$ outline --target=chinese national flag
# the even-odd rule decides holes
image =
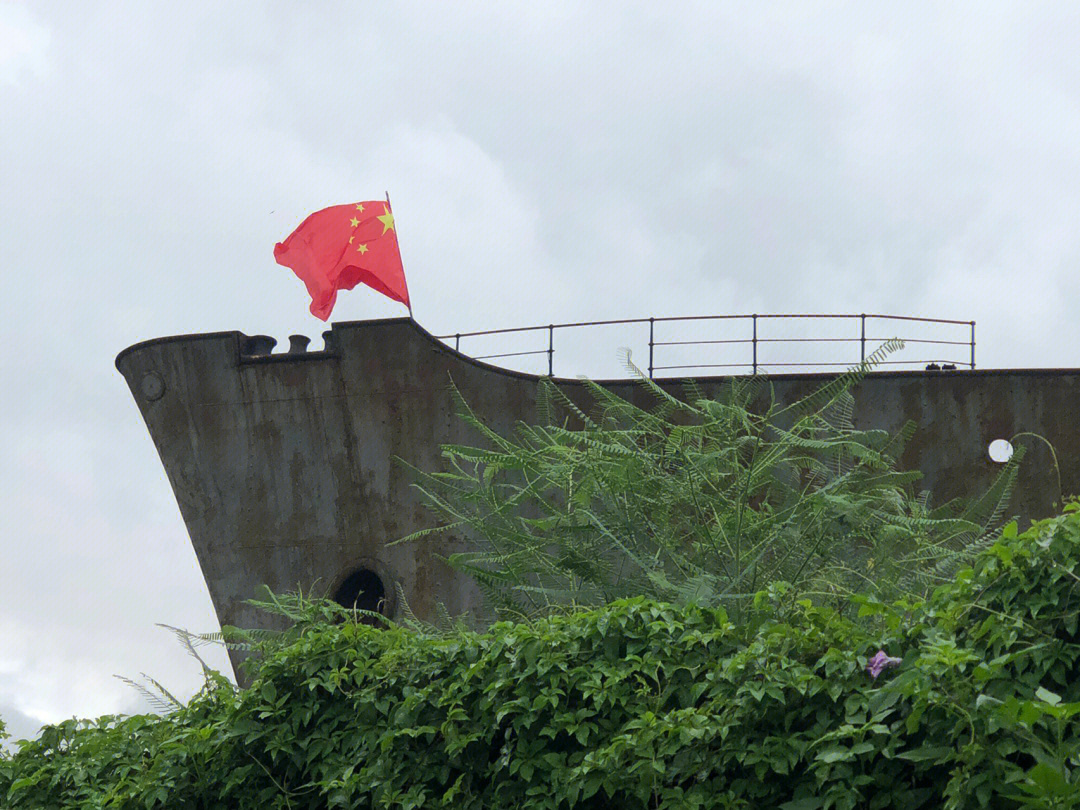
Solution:
[[[370,201],[326,208],[310,215],[282,242],[275,245],[274,253],[277,263],[292,269],[305,284],[311,297],[310,313],[325,321],[329,318],[339,290],[349,290],[362,283],[411,308],[392,213],[388,202]]]

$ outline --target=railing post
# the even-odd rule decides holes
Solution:
[[[975,322],[974,320],[970,322],[971,336],[971,359],[970,366],[973,371],[975,368]]]
[[[648,370],[648,375],[651,380],[653,377],[654,355],[654,317],[649,317],[649,341],[648,345],[649,349]]]
[[[861,352],[860,366],[865,366],[866,356],[866,336],[865,332],[866,318],[866,314],[861,314],[860,317],[861,326],[860,343],[860,354]]]
[[[456,351],[460,351],[460,333],[456,333],[458,334],[455,334],[455,349]]]
[[[752,365],[753,373],[756,377],[758,365],[758,359],[757,355],[758,349],[758,345],[757,324],[758,316],[755,312],[752,316],[753,331],[752,336]]]
[[[549,323],[549,345],[547,353],[548,353],[548,367],[549,365],[548,373],[549,377],[553,377],[553,341],[554,325]]]

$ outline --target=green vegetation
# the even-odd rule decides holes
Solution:
[[[738,625],[721,609],[664,605],[638,598],[530,623],[499,623],[483,634],[465,631],[434,636],[398,627],[382,631],[359,623],[326,623],[326,606],[311,606],[291,637],[267,645],[252,687],[239,692],[213,679],[204,693],[171,715],[58,724],[0,764],[0,792],[8,807],[227,808],[505,808],[756,808],[1075,807],[1080,801],[1079,605],[1080,505],[1073,503],[1061,515],[1018,535],[1013,527],[925,602],[892,604],[856,596],[859,617],[847,618],[828,606],[787,600],[783,585],[758,595]],[[874,680],[865,665],[880,648],[901,661]]]
[[[842,607],[853,592],[871,592],[883,599],[924,595],[970,561],[999,529],[1023,451],[1016,453],[987,492],[967,504],[952,502],[930,509],[928,494],[914,488],[922,473],[895,469],[915,426],[909,422],[898,434],[854,428],[852,388],[872,366],[900,344],[888,343],[860,367],[788,406],[777,402],[767,377],[733,379],[712,399],[688,381],[679,399],[637,372],[648,407],[640,407],[596,384],[584,384],[595,411],[587,414],[548,380],[538,387],[538,425],[519,424],[513,436],[504,436],[484,425],[459,398],[463,418],[475,428],[485,447],[444,446],[445,471],[430,473],[417,470],[418,488],[442,525],[405,538],[412,541],[441,532],[467,536],[474,550],[449,556],[449,563],[477,580],[501,618],[532,617],[641,595],[672,603],[725,607],[737,623],[758,591],[784,581],[789,599],[810,598]]]
[[[216,639],[251,649],[251,688],[238,689],[204,665],[205,688],[185,706],[159,687],[166,715],[61,722],[0,760],[0,808],[428,808],[557,810],[619,808],[1063,808],[1080,806],[1080,502],[1021,534],[1014,523],[995,531],[1015,478],[1019,452],[983,498],[930,509],[928,496],[915,490],[918,473],[895,469],[912,425],[895,435],[853,428],[851,392],[869,365],[791,405],[777,404],[765,379],[733,381],[716,400],[687,385],[685,403],[644,379],[645,409],[588,384],[597,411],[588,415],[550,383],[540,387],[541,423],[502,437],[462,409],[487,446],[443,448],[448,470],[419,474],[418,484],[443,524],[412,539],[447,530],[473,539],[477,550],[452,556],[449,563],[477,578],[502,621],[478,632],[459,625],[439,630],[411,619],[403,626],[371,627],[355,612],[296,593],[258,603],[293,625],[284,633],[227,630]],[[197,638],[178,633],[194,656]]]

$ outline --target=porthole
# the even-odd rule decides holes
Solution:
[[[161,376],[151,370],[143,376],[140,385],[144,397],[149,401],[154,401],[160,398],[164,394],[165,386]]]
[[[395,598],[393,580],[385,566],[375,560],[366,559],[359,562],[344,574],[333,589],[331,599],[346,608],[379,613],[387,617],[393,616]],[[380,626],[378,620],[370,616],[360,616],[359,620],[365,623]]]
[[[996,439],[991,442],[988,447],[988,455],[993,462],[1001,464],[1007,463],[1011,458],[1014,452],[1013,445],[1008,440],[1002,439]]]

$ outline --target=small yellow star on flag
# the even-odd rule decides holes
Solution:
[[[354,228],[358,226],[359,222],[358,218],[353,217],[350,222],[350,226]]]
[[[389,230],[394,230],[394,218],[388,207],[384,207],[384,215],[377,217],[378,220],[383,223],[384,227],[382,234],[384,234]]]
[[[356,204],[356,210],[362,213],[364,209],[364,207],[362,203],[360,204]]]
[[[361,253],[361,254],[365,253],[369,250],[368,249],[366,244],[361,244],[357,247],[357,251]]]

